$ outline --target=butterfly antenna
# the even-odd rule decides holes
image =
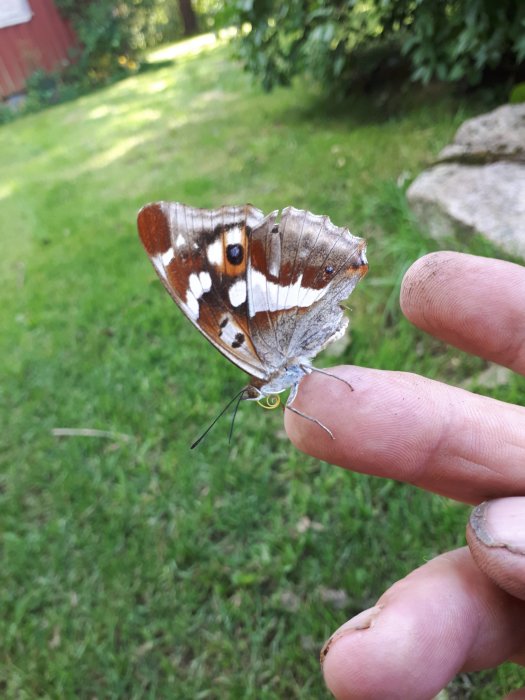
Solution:
[[[237,395],[237,402],[234,408],[234,410],[232,416],[231,424],[229,433],[228,444],[230,444],[232,439],[233,431],[235,420],[240,403],[243,399],[243,395],[244,389],[243,392]]]
[[[235,401],[237,402],[233,416],[232,424],[230,430],[229,440],[231,440],[231,437],[233,429],[233,424],[238,407],[241,401],[246,390],[246,388],[244,388],[235,395],[221,411],[203,433],[200,437],[191,444],[190,449],[194,449],[204,438],[219,420]]]

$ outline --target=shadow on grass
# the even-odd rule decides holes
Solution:
[[[174,59],[159,60],[161,61],[149,62],[147,61],[141,64],[137,72],[139,75],[166,68],[175,67],[178,62]]]
[[[404,119],[425,108],[431,116],[434,109],[438,109],[441,116],[447,109],[452,115],[457,113],[458,101],[458,89],[446,83],[436,82],[425,86],[408,83],[402,83],[398,85],[383,85],[363,87],[357,85],[353,93],[342,96],[332,96],[319,92],[316,99],[311,101],[308,105],[298,109],[301,119],[308,121],[332,123],[340,121],[358,126],[379,126],[394,120]],[[494,108],[499,103],[495,95],[484,90],[469,96],[469,103],[476,112]]]

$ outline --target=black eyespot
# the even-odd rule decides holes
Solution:
[[[225,327],[228,323],[228,318],[224,318],[219,324],[221,329]]]
[[[231,244],[226,247],[226,256],[229,263],[233,265],[238,265],[242,263],[244,256],[244,251],[242,245],[238,244]]]
[[[232,348],[239,348],[244,342],[245,338],[244,334],[240,332],[236,334],[235,339],[232,343]]]
[[[334,272],[334,267],[331,265],[329,265],[325,267],[325,273],[329,275],[332,275]]]

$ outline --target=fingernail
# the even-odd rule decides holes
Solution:
[[[525,554],[525,497],[511,497],[486,501],[475,508],[472,512],[470,519],[470,525],[476,536],[483,544],[489,547],[501,547],[518,554]]]
[[[383,606],[377,605],[362,612],[342,625],[327,641],[322,648],[320,654],[320,662],[322,667],[328,653],[334,642],[343,636],[352,632],[369,629],[377,617]]]

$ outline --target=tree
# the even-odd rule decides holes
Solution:
[[[184,36],[192,36],[198,32],[198,23],[196,14],[193,8],[191,0],[179,0],[179,9],[184,28]]]

